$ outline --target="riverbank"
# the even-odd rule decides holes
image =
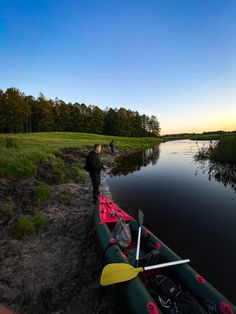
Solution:
[[[110,288],[108,292],[98,284],[101,271],[101,261],[97,252],[93,228],[93,219],[94,205],[92,201],[90,178],[86,175],[77,183],[65,183],[51,186],[50,196],[40,204],[40,213],[47,217],[44,229],[19,239],[12,237],[11,226],[15,215],[9,216],[7,222],[1,224],[0,239],[1,244],[0,259],[1,266],[0,273],[0,302],[8,306],[17,313],[93,313],[116,313],[116,305]],[[30,184],[29,180],[22,179],[15,182],[5,179],[1,179],[1,194],[8,194],[8,189],[17,190],[19,201],[16,205],[18,211],[29,215],[30,207],[26,200],[20,197],[25,193],[30,194],[29,188]],[[104,161],[110,166],[116,157],[125,151],[119,151],[112,156],[106,150],[103,154]],[[83,159],[81,157],[77,159],[78,163],[82,163]]]
[[[109,144],[112,138],[114,141],[114,146],[122,150],[132,150],[144,148],[160,143],[162,140],[159,138],[146,137],[140,138],[109,136],[94,134],[62,132],[45,132],[41,133],[8,134],[0,134],[0,177],[6,177],[11,179],[36,176],[38,169],[38,163],[50,159],[54,161],[50,165],[55,168],[57,172],[64,171],[63,160],[59,161],[58,158],[58,152],[65,148],[78,149],[84,151],[91,149],[95,143],[99,143],[105,148],[109,148]],[[64,178],[59,178],[62,183],[63,179]],[[63,177],[63,173],[59,175]]]
[[[93,229],[93,216],[94,208],[91,192],[92,188],[88,174],[84,171],[85,157],[88,152],[95,143],[102,143],[104,148],[102,156],[104,163],[110,167],[116,157],[151,145],[161,140],[150,138],[126,138],[76,133],[55,133],[18,134],[14,135],[0,135],[0,246],[0,303],[7,305],[17,313],[63,313],[70,314],[78,312],[83,313],[116,313],[116,306],[112,292],[100,287],[99,278],[101,271],[101,261],[98,256]],[[111,156],[108,144],[112,137],[115,141],[116,153]]]

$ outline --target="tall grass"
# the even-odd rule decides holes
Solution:
[[[217,161],[223,162],[236,163],[236,136],[228,136],[223,138],[216,144],[216,145],[214,149],[212,150],[212,154],[211,158]]]
[[[200,149],[196,157],[199,159],[209,158],[210,160],[215,161],[236,164],[236,135],[232,135],[230,136],[226,136],[217,142],[213,144],[212,143],[208,146],[210,147]]]
[[[132,149],[150,146],[161,141],[160,139],[147,137],[148,138],[134,138],[124,137],[106,136],[102,135],[81,133],[59,132],[47,132],[43,133],[32,133],[8,135],[8,143],[12,143],[7,147],[5,137],[5,135],[0,135],[0,176],[14,178],[26,176],[32,176],[36,174],[37,170],[37,161],[46,160],[50,157],[54,157],[54,154],[60,149],[65,147],[86,148],[91,148],[96,143],[104,145],[108,145],[111,139],[114,139],[116,146],[123,149],[127,148]]]

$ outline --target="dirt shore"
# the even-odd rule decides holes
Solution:
[[[111,313],[115,314],[119,312],[112,286],[106,288],[99,286],[99,280],[102,267],[95,241],[93,222],[94,205],[92,201],[92,188],[88,174],[81,182],[53,185],[50,196],[41,208],[41,212],[47,216],[47,220],[44,231],[19,239],[14,239],[9,230],[11,215],[7,221],[0,220],[0,303],[4,304],[16,313],[31,314],[66,314]],[[106,152],[103,156],[106,163],[110,166],[119,153],[112,156]],[[7,194],[9,185],[8,181],[2,179],[0,193]],[[106,194],[109,192],[102,179],[101,192]],[[11,207],[18,212],[17,202]],[[17,188],[22,189],[22,184]]]

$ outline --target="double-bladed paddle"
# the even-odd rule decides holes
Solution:
[[[187,263],[191,261],[188,259],[184,259],[186,260],[181,260],[153,265],[152,266],[140,267],[136,268],[129,264],[125,263],[114,263],[106,265],[103,269],[101,277],[100,284],[104,286],[107,285],[113,284],[130,280],[136,277],[140,272],[147,271],[152,269],[156,269],[164,267],[172,266]]]

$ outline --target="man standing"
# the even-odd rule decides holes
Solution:
[[[99,193],[100,179],[100,173],[102,169],[105,170],[106,168],[107,167],[103,165],[100,158],[101,149],[101,145],[97,144],[95,144],[93,150],[89,153],[87,161],[88,163],[88,168],[92,183],[93,187],[93,194],[94,204],[96,204],[98,197]]]
[[[111,153],[113,156],[114,150],[114,140],[111,140],[110,144],[109,145],[111,149]]]

